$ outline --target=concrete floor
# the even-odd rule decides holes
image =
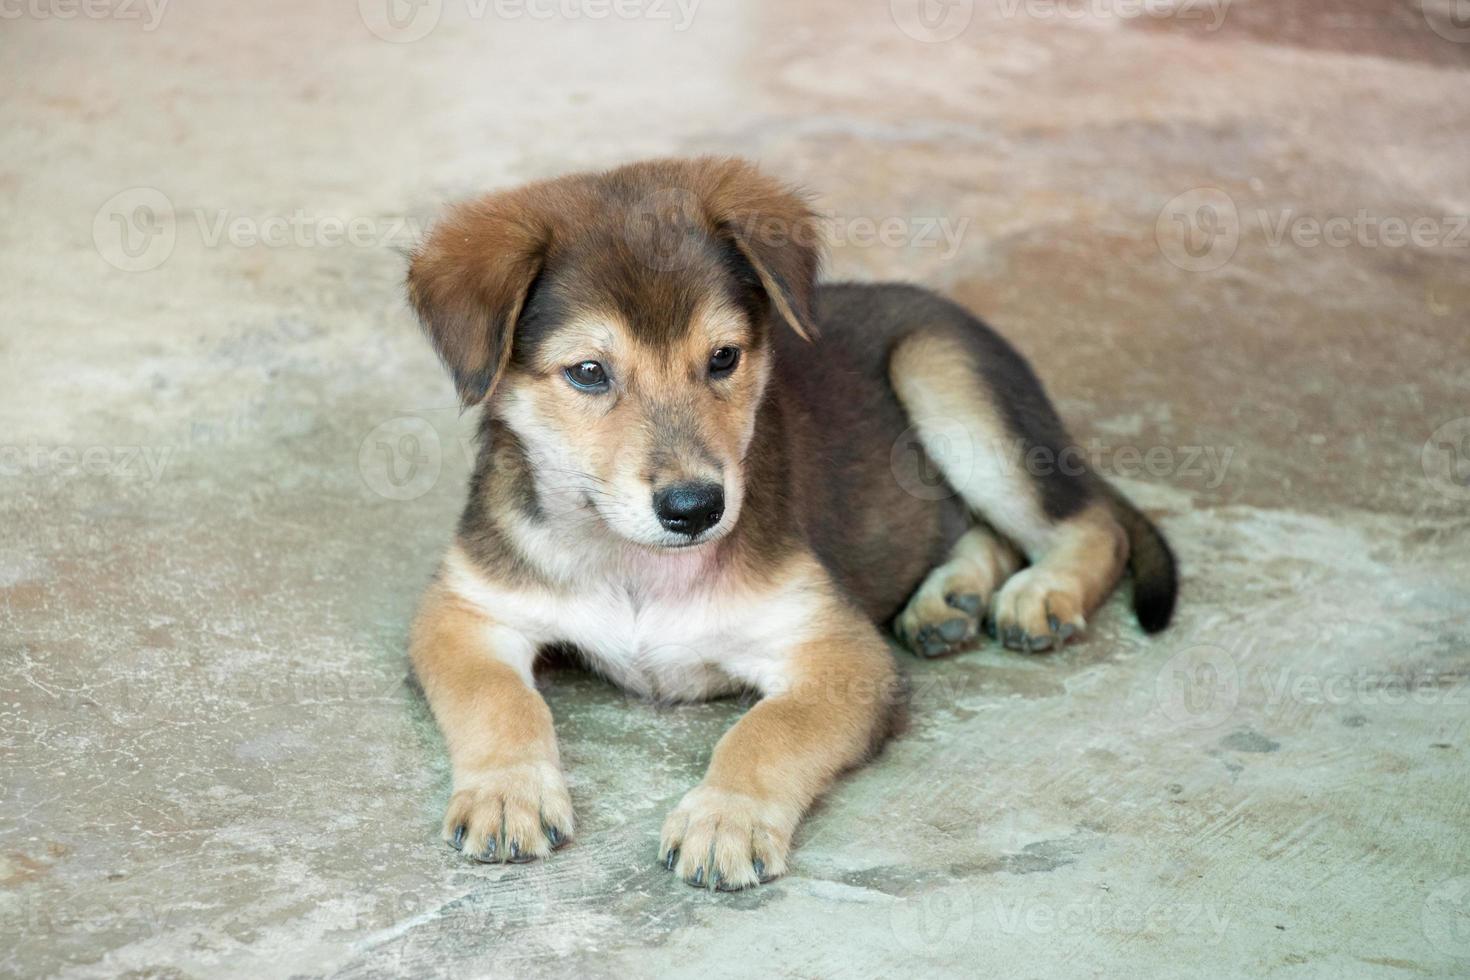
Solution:
[[[1470,27],[1451,0],[1149,4],[960,1],[917,20],[914,2],[631,2],[632,18],[513,16],[520,6],[432,0],[395,29],[376,2],[77,6],[34,0],[7,7],[1,27],[0,332],[0,974],[93,976],[558,975],[1470,976]],[[546,675],[579,820],[579,840],[545,865],[470,867],[436,840],[449,782],[442,743],[405,672],[405,622],[462,505],[469,427],[401,300],[402,249],[445,200],[529,178],[655,154],[740,153],[814,189],[832,219],[834,276],[930,282],[984,312],[1033,358],[1078,436],[1173,535],[1187,571],[1173,629],[1146,641],[1115,599],[1082,644],[1036,659],[987,648],[939,664],[904,661],[917,686],[913,730],[827,798],[800,832],[792,875],[751,893],[710,896],[681,885],[653,863],[658,830],[740,705],[655,709],[570,670]]]

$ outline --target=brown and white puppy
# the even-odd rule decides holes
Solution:
[[[1177,591],[1173,557],[1156,528],[1085,466],[1029,366],[1006,342],[961,307],[912,286],[818,286],[817,219],[799,197],[740,160],[657,161],[532,184],[457,206],[432,232],[410,263],[408,293],[465,406],[484,404],[481,448],[458,533],[413,625],[410,656],[448,745],[455,781],[443,833],[463,854],[484,862],[543,858],[573,835],[573,816],[549,711],[532,680],[539,651],[566,646],[618,685],[651,698],[689,701],[751,689],[761,698],[717,744],[707,774],[664,822],[659,860],[692,884],[736,890],[783,874],[797,823],[818,794],[883,742],[901,698],[897,668],[877,624],[890,624],[913,651],[929,657],[971,646],[983,625],[1013,650],[1049,650],[1076,634],[1132,562],[1135,612],[1149,632],[1166,626]]]

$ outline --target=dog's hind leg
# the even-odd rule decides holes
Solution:
[[[927,657],[943,656],[968,646],[975,638],[995,592],[1023,563],[1015,548],[986,525],[977,524],[962,535],[952,547],[948,560],[931,571],[895,622],[895,630],[900,640],[915,653]]]
[[[889,361],[890,380],[917,431],[921,444],[968,507],[1021,551],[1031,565],[1008,578],[992,601],[988,618],[999,639],[1011,649],[1043,650],[1058,646],[1084,627],[1087,616],[1105,600],[1120,578],[1129,556],[1129,534],[1116,514],[1119,498],[1088,470],[1024,358],[977,321],[919,329],[896,343]],[[1168,596],[1172,607],[1172,558],[1168,564]]]

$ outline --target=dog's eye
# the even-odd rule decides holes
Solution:
[[[565,369],[564,374],[568,381],[574,386],[582,390],[597,391],[606,390],[608,383],[607,375],[602,365],[595,361],[585,361]]]
[[[738,348],[727,346],[716,349],[711,356],[709,363],[709,370],[712,377],[718,378],[726,376],[731,373],[739,362],[740,352]]]

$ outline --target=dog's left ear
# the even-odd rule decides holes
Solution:
[[[443,218],[413,255],[407,277],[408,296],[429,339],[451,375],[464,409],[487,399],[510,359],[515,325],[542,261],[551,230],[545,224],[546,211],[533,198],[535,186],[459,205]]]
[[[698,163],[713,170],[714,186],[705,195],[706,214],[719,232],[728,235],[750,264],[776,311],[803,339],[811,340],[817,335],[813,303],[821,259],[821,230],[818,216],[800,195],[759,171],[752,165],[740,160],[703,160]]]

